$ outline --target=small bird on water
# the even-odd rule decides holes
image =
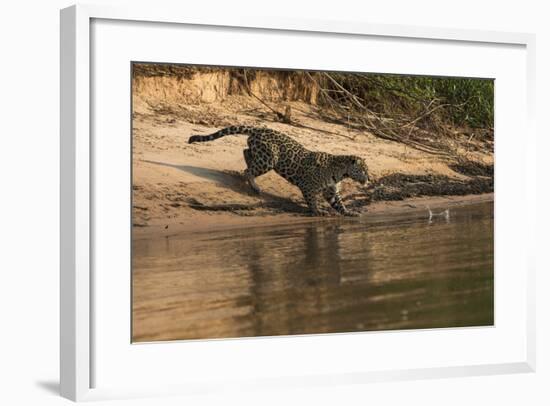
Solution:
[[[442,217],[448,222],[450,218],[450,211],[448,208],[445,210],[439,213],[433,213],[429,206],[426,206],[426,207],[428,211],[429,218],[427,219],[431,222],[434,216],[435,217]]]

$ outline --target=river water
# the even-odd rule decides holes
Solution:
[[[450,208],[450,217],[436,216],[429,220],[427,210],[388,215],[367,215],[360,218],[328,220],[313,223],[191,234],[148,241],[133,241],[132,308],[133,342],[168,340],[282,335],[492,325],[494,289],[493,268],[493,202]]]

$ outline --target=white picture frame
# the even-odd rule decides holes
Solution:
[[[60,276],[61,288],[60,307],[61,395],[75,401],[105,397],[141,395],[139,390],[124,388],[113,390],[92,389],[93,377],[90,372],[96,359],[91,338],[95,319],[91,316],[94,284],[91,272],[93,259],[93,241],[90,236],[94,226],[92,221],[91,120],[91,26],[93,20],[185,24],[208,27],[242,27],[259,30],[281,30],[288,33],[313,32],[320,34],[346,34],[371,37],[433,40],[464,44],[479,43],[525,46],[527,58],[526,67],[526,157],[534,157],[535,136],[534,115],[534,90],[535,86],[534,55],[535,36],[531,34],[495,32],[393,25],[274,18],[238,19],[231,20],[214,17],[195,17],[186,15],[184,7],[168,10],[149,7],[114,8],[103,6],[76,5],[61,11],[61,262]],[[265,386],[364,382],[386,380],[528,372],[535,370],[535,292],[534,245],[525,244],[528,261],[525,265],[527,288],[525,308],[525,358],[517,362],[511,362],[430,368],[415,368],[380,371],[367,371],[363,373],[307,376],[300,379],[291,376],[280,379],[249,383],[250,386]],[[535,212],[534,196],[528,199],[527,213],[532,231]],[[159,387],[157,393],[187,393],[184,387],[175,386],[169,388]],[[527,159],[526,171],[534,171],[534,160]],[[214,383],[202,387],[210,389],[217,387]],[[526,241],[535,237],[533,232]]]

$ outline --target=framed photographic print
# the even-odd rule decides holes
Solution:
[[[223,389],[327,384],[533,371],[535,367],[533,233],[534,216],[533,35],[336,22],[266,19],[231,21],[187,17],[183,10],[159,14],[153,9],[118,9],[75,5],[61,12],[61,214],[61,393],[72,400],[210,392]]]

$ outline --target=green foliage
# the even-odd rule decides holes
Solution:
[[[442,105],[437,113],[443,120],[459,126],[466,125],[473,127],[493,128],[494,110],[494,81],[489,79],[480,79],[441,77],[407,76],[380,74],[355,74],[335,73],[331,75],[351,93],[361,98],[367,107],[373,111],[387,115],[401,114],[410,116],[425,111],[428,105]]]
[[[474,127],[493,127],[494,107],[494,81],[492,80],[453,78],[451,79],[434,79],[434,86],[436,95],[453,106],[459,106],[463,105],[463,107],[454,107],[450,109],[452,121],[458,124],[465,122]]]

